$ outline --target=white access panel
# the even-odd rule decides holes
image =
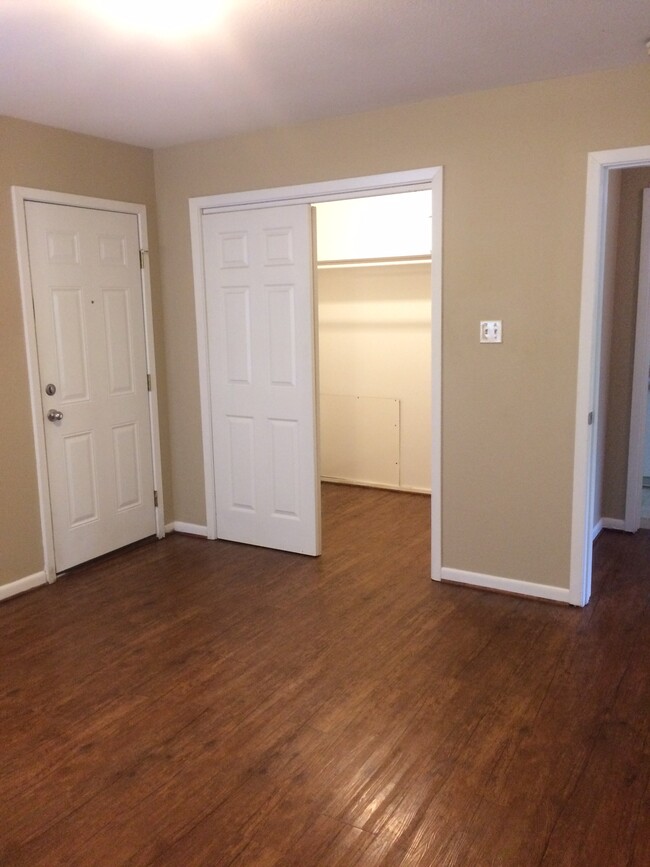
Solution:
[[[317,471],[313,279],[311,210],[308,204],[204,215],[203,233],[217,523],[218,538],[313,555],[320,554],[320,491]]]
[[[400,483],[400,403],[398,399],[336,394],[320,394],[321,449],[321,473],[322,479],[379,486],[398,487]]]

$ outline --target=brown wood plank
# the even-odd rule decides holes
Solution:
[[[324,485],[324,555],[317,559],[175,535],[81,567],[51,586],[0,605],[1,865],[290,865],[327,867],[439,865],[645,865],[650,862],[650,580],[650,533],[604,533],[596,544],[594,594],[590,607],[579,610],[430,582],[428,558],[429,502],[424,496]]]

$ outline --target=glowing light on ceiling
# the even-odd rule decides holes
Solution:
[[[197,35],[212,28],[220,18],[223,5],[219,0],[92,0],[95,10],[109,22],[121,29],[144,35],[170,40],[181,39]]]

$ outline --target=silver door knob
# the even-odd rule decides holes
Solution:
[[[60,410],[50,409],[47,414],[47,418],[52,422],[61,420],[63,418],[63,414]]]

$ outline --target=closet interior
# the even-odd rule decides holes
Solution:
[[[320,433],[321,477],[325,481],[427,493],[431,492],[431,194],[428,190],[320,203],[316,205],[317,286],[319,333]]]

